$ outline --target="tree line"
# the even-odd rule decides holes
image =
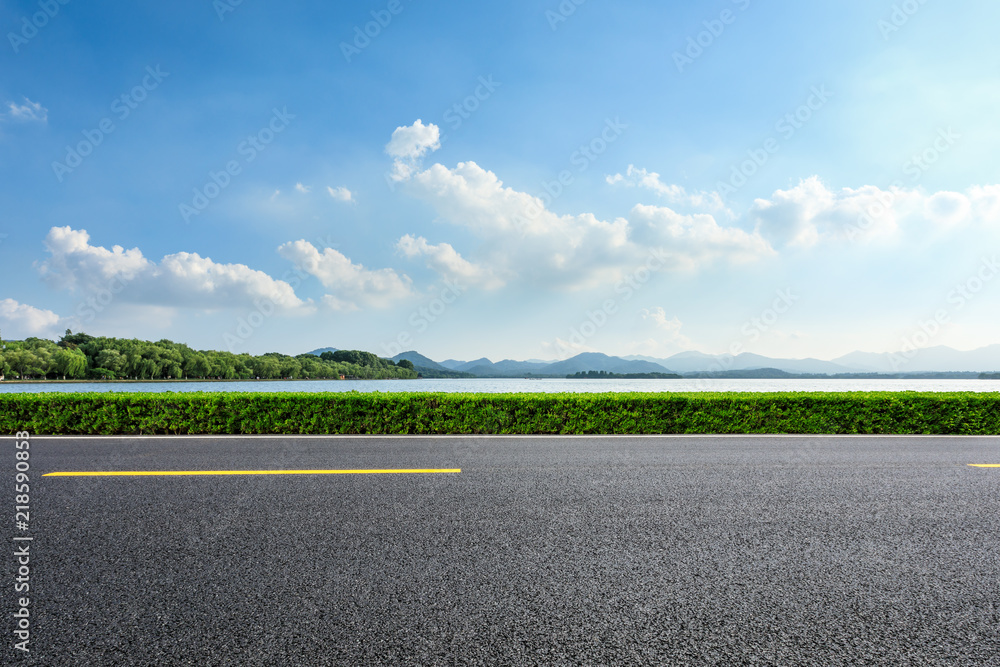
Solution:
[[[574,374],[566,375],[567,379],[679,379],[683,377],[675,373],[657,372],[625,373],[618,373],[601,370],[602,371],[590,370],[588,371],[580,371]]]
[[[308,353],[294,356],[271,352],[257,356],[212,350],[194,350],[187,345],[164,339],[156,342],[92,336],[67,330],[58,342],[40,338],[29,338],[19,341],[0,341],[0,374],[8,378],[27,379],[161,380],[170,379],[329,379],[351,378],[368,379],[412,379],[418,377],[411,362],[402,360],[397,364],[368,352],[348,350],[325,352],[319,357]]]

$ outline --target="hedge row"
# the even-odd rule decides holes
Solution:
[[[28,431],[34,434],[608,434],[711,433],[898,434],[1000,434],[1000,394],[883,392],[871,393],[617,393],[588,394],[332,393],[74,393],[0,394],[0,432]]]

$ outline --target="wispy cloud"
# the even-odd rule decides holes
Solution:
[[[482,285],[488,289],[497,288],[503,286],[504,282],[492,274],[490,270],[467,261],[448,243],[432,245],[423,237],[415,237],[411,235],[404,235],[397,244],[397,249],[409,258],[424,257],[428,266],[444,278],[473,285]]]
[[[328,186],[327,191],[331,197],[338,201],[347,202],[355,202],[353,193],[348,188],[341,186],[336,188]]]
[[[682,350],[692,349],[692,341],[685,335],[681,331],[683,324],[676,316],[668,317],[663,307],[652,307],[639,310],[639,317],[643,325],[642,329],[650,330],[650,337],[634,345],[632,349],[637,353],[649,355],[670,355]]]
[[[647,189],[671,203],[712,211],[724,211],[726,208],[718,192],[698,192],[690,193],[680,185],[663,183],[658,173],[648,171],[630,164],[625,174],[618,173],[606,177],[606,183],[613,185],[622,185]]]
[[[48,114],[48,110],[39,103],[33,102],[25,97],[24,104],[18,104],[14,102],[8,102],[9,116],[12,120],[22,122],[32,122],[47,123]]]

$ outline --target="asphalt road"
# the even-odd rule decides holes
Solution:
[[[970,463],[1000,463],[1000,438],[745,437],[437,438],[31,438],[30,530],[8,529],[8,555],[19,547],[13,536],[30,536],[30,655],[14,649],[16,557],[3,556],[4,664],[71,665],[975,665],[1000,664],[1000,468],[973,468]],[[436,474],[119,477],[40,477],[58,471],[340,469],[461,468],[462,473]],[[4,474],[14,482],[14,447],[10,437]]]

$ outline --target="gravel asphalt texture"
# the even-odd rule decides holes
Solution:
[[[1000,468],[973,468],[971,463],[1000,463],[1000,438],[726,436],[666,437],[285,437],[31,438],[31,654],[13,650],[15,557],[3,559],[5,638],[0,664],[72,665],[1000,665]],[[462,468],[461,474],[144,477],[40,477],[47,472],[99,470],[365,469],[371,468]],[[6,475],[13,484],[14,451],[11,437]]]

